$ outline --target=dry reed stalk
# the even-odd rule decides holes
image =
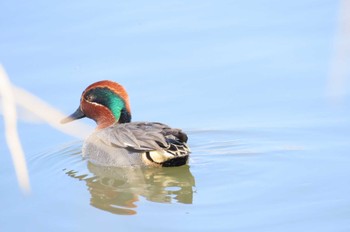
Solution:
[[[5,127],[5,135],[8,146],[12,156],[13,161],[18,182],[21,189],[24,193],[30,193],[30,184],[28,171],[24,154],[17,131],[17,117],[15,100],[13,90],[10,82],[3,67],[0,64],[0,92],[2,96],[2,102],[4,119]]]
[[[12,85],[3,67],[0,64],[0,95],[2,98],[2,102],[5,127],[5,136],[13,161],[18,182],[21,189],[25,193],[30,193],[30,184],[28,171],[24,154],[18,134],[17,129],[17,119],[16,104],[26,110],[32,113],[46,123],[50,125],[54,128],[65,133],[78,138],[84,138],[91,133],[92,128],[79,122],[68,125],[63,125],[59,122],[66,116],[44,101],[25,90]]]

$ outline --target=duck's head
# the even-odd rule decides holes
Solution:
[[[66,118],[60,122],[65,123],[85,117],[93,119],[97,124],[98,128],[101,129],[112,125],[117,122],[118,123],[127,123],[131,121],[131,114],[128,95],[124,88],[119,84],[112,81],[104,80],[92,84],[86,88],[82,94],[79,107],[73,114]]]

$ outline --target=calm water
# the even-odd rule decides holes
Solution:
[[[344,82],[344,96],[338,104],[334,104],[326,95],[339,2],[314,0],[285,2],[269,0],[248,2],[247,1],[182,1],[155,2],[108,2],[97,4],[91,1],[53,3],[9,1],[0,4],[0,59],[14,84],[30,91],[67,114],[73,112],[78,105],[80,94],[86,86],[97,80],[108,79],[120,82],[129,91],[134,121],[158,121],[182,128],[188,133],[192,152],[189,165],[177,168],[144,169],[118,168],[102,168],[89,163],[81,158],[81,142],[59,132],[33,118],[31,114],[20,109],[19,131],[29,166],[32,189],[30,196],[23,196],[18,188],[9,152],[5,143],[4,135],[0,132],[0,182],[1,188],[0,231],[202,231],[350,231],[350,152],[349,85]],[[86,124],[94,125],[89,120],[83,119]],[[0,131],[4,131],[1,120]]]

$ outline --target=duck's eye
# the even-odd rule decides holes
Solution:
[[[95,96],[90,94],[88,95],[86,95],[85,98],[87,101],[92,102],[95,100]]]

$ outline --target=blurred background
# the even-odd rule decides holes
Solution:
[[[348,170],[344,165],[349,163],[349,121],[350,1],[318,0],[280,1],[274,0],[252,1],[130,1],[126,2],[116,1],[58,1],[54,2],[13,0],[0,2],[0,62],[5,68],[13,84],[30,92],[66,114],[72,113],[78,106],[81,93],[90,83],[105,79],[117,81],[125,87],[129,93],[134,121],[157,121],[181,128],[189,133],[192,150],[191,171],[197,182],[191,209],[180,204],[160,206],[143,199],[139,201],[141,216],[127,219],[92,210],[88,203],[89,195],[84,186],[79,186],[61,171],[68,167],[85,173],[85,163],[75,156],[73,164],[70,158],[63,158],[80,151],[80,145],[63,155],[58,148],[77,140],[54,129],[26,110],[19,108],[19,133],[32,175],[33,195],[24,199],[18,189],[10,155],[5,142],[4,133],[0,133],[0,180],[3,191],[0,230],[13,231],[24,228],[7,218],[22,220],[24,225],[37,231],[49,229],[65,230],[101,228],[89,219],[99,218],[106,229],[118,222],[126,221],[125,228],[132,230],[144,229],[195,230],[216,229],[200,222],[208,218],[222,225],[222,230],[241,229],[248,231],[284,231],[309,228],[326,231],[336,224],[336,231],[349,229],[348,208],[349,203]],[[191,223],[167,229],[165,221],[155,226],[147,220],[162,210]],[[279,189],[292,189],[281,201],[289,204],[274,204],[268,201]],[[264,191],[244,200],[235,198],[228,193],[244,196],[256,190],[254,186],[263,186]],[[276,154],[283,154],[292,150],[294,159],[282,158],[279,169],[275,169]],[[227,200],[219,203],[214,189],[226,189]],[[321,192],[332,182],[334,191],[314,196],[315,192]],[[309,200],[299,201],[302,196],[320,200],[308,206]],[[237,177],[238,185],[227,187],[233,175]],[[71,191],[58,199],[54,197],[59,191]],[[87,220],[77,219],[82,209]],[[51,211],[40,201],[58,208]],[[66,205],[70,214],[60,208],[60,203]],[[316,214],[324,210],[330,210],[330,215]],[[285,183],[287,175],[294,188]],[[266,213],[264,205],[275,209]],[[84,119],[84,123],[94,126],[92,121]],[[33,214],[34,205],[41,212]],[[68,207],[66,202],[79,202]],[[0,120],[0,131],[5,128]],[[48,219],[42,223],[41,215]],[[311,178],[306,183],[304,176]],[[257,157],[251,154],[265,154]],[[230,164],[225,166],[220,160]],[[266,183],[276,183],[273,187]],[[338,199],[336,203],[328,201]]]

